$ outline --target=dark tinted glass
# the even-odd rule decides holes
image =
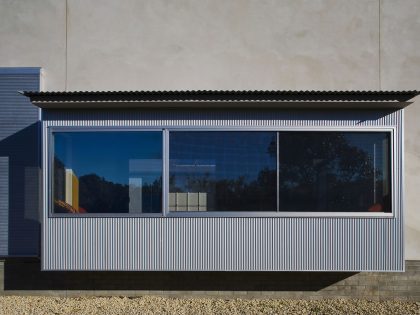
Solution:
[[[277,205],[276,188],[277,184],[276,175],[276,132],[201,132],[170,132],[170,153],[169,180],[170,184],[169,207],[170,211],[276,211]]]
[[[161,212],[162,206],[162,132],[56,132],[54,136],[53,185],[53,212],[60,213],[151,213]]]
[[[279,211],[346,212],[391,212],[390,181],[390,140],[389,133],[357,132],[279,132]]]

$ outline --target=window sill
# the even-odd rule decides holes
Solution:
[[[369,218],[384,219],[382,218],[392,219],[396,216],[392,213],[380,213],[358,212],[225,212],[219,211],[221,212],[170,212],[165,214],[161,213],[141,214],[98,214],[82,214],[78,215],[70,214],[49,214],[48,218],[233,218],[310,218]]]

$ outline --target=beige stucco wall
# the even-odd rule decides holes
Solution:
[[[406,90],[415,89],[420,90],[420,0],[387,0],[381,2],[381,88],[385,90],[397,89]],[[417,97],[416,102],[408,107],[405,112],[405,212],[405,253],[406,259],[420,259],[420,97]]]
[[[44,90],[125,90],[206,89],[273,89],[360,90],[420,89],[420,0],[414,0],[282,0],[209,0],[149,1],[81,0],[0,0],[0,66],[42,66],[44,73]],[[406,259],[420,259],[420,139],[420,99],[406,110]]]
[[[61,90],[65,88],[66,72],[66,9],[65,1],[61,0],[38,0],[28,1],[0,0],[0,67],[42,67],[44,70],[44,85],[46,89],[53,90]]]

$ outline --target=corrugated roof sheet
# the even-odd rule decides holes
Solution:
[[[419,94],[419,91],[307,91],[277,90],[276,91],[260,90],[234,91],[212,90],[193,90],[189,91],[73,91],[69,92],[65,91],[38,92],[28,91],[22,92],[25,96],[29,97],[34,104],[43,108],[85,108],[116,107],[135,107],[158,106],[168,106],[161,103],[183,103],[173,107],[186,106],[187,103],[191,103],[188,107],[192,106],[191,104],[206,103],[210,103],[214,104],[219,103],[252,103],[256,102],[275,103],[316,102],[407,102]],[[279,105],[279,107],[285,107],[285,105]],[[147,105],[144,103],[154,103]],[[274,107],[272,103],[269,107]],[[211,105],[216,107],[221,105]],[[405,107],[400,105],[395,107]]]

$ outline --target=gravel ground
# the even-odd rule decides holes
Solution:
[[[117,297],[90,297],[68,298],[40,297],[4,296],[0,298],[0,313],[9,315],[20,314],[227,314],[231,315],[238,314],[394,314],[420,314],[420,302],[409,302],[387,301],[382,302],[359,300],[315,300],[311,301],[303,300],[236,299],[230,300],[203,298],[186,299],[168,298],[146,296],[137,298]]]

